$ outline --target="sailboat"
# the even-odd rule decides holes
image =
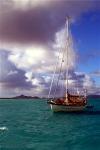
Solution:
[[[66,72],[66,76],[65,74],[66,78],[65,80],[66,82],[66,89],[64,95],[65,96],[60,97],[56,97],[58,96],[51,98],[50,99],[50,95],[53,87],[53,84],[56,72],[56,68],[55,67],[54,71],[50,87],[48,97],[49,101],[48,99],[48,104],[50,104],[51,110],[55,112],[71,112],[84,111],[86,109],[87,105],[87,97],[86,90],[82,93],[82,90],[81,93],[83,94],[80,94],[79,91],[75,94],[70,93],[69,88],[68,79],[69,73],[68,64],[69,66],[68,61],[68,56],[69,58],[68,50],[69,42],[68,44],[69,40],[69,18],[67,18],[66,21],[66,26],[65,26],[67,30],[65,31],[67,31],[66,48],[66,52],[67,53],[63,52],[63,55],[67,54],[66,59],[66,70],[67,68]],[[62,74],[61,73],[62,64],[64,63],[64,58],[62,57],[61,63],[60,67],[61,66],[59,74]],[[59,75],[57,83],[57,86],[60,78],[60,75]]]

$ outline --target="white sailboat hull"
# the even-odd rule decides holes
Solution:
[[[83,111],[87,106],[86,105],[82,106],[76,106],[64,105],[60,105],[50,104],[51,110],[54,112],[76,112]]]

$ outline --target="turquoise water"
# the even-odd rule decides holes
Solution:
[[[52,113],[50,109],[45,100],[0,100],[0,150],[57,150],[91,150],[100,150],[100,100],[98,99],[94,99],[96,100],[91,99],[90,101],[95,107],[93,111],[94,112],[77,113],[79,114],[73,113]]]

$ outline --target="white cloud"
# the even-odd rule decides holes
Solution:
[[[15,51],[17,50],[12,51],[8,59],[16,65],[16,67],[17,67],[26,71],[29,70],[36,73],[41,72],[43,72],[47,70],[53,69],[52,67],[53,63],[54,65],[56,60],[55,55],[55,51],[50,50],[47,48],[40,46],[42,47],[38,46],[32,46],[34,47],[29,47],[25,49],[22,51],[23,50],[19,51]]]
[[[90,88],[94,86],[95,86],[94,83],[93,79],[88,75],[86,74],[85,73],[85,77],[83,81],[83,87]]]
[[[58,60],[58,53],[60,48],[63,53],[64,51],[64,58],[66,61],[67,54],[66,50],[64,50],[66,46],[66,32],[65,28],[56,33],[55,39],[55,43],[53,43],[52,48],[40,46],[35,46],[35,45],[27,47],[13,48],[13,52],[11,49],[11,55],[9,56],[9,60],[15,64],[16,66],[17,67],[24,70],[29,70],[33,72],[35,72],[34,71],[38,73],[43,72],[49,72],[54,70],[54,66],[56,65],[56,61]],[[70,37],[70,45],[68,51],[68,62],[69,68],[70,68],[74,67],[75,63],[75,53],[73,49],[72,40]],[[58,61],[58,70],[61,62],[61,61],[62,60]],[[66,70],[66,65],[64,62],[65,65],[63,66]],[[62,58],[62,54],[60,54],[61,56]],[[22,50],[19,50],[20,49]]]
[[[22,8],[33,7],[31,6],[35,7],[40,5],[43,6],[48,4],[51,0],[11,0],[13,1],[15,6],[20,8],[20,7]]]
[[[47,6],[50,2],[52,0],[2,0],[1,2],[0,0],[1,8],[5,9],[3,8],[6,8],[5,11],[9,8],[10,9],[9,7],[11,7],[11,10],[16,9],[25,9],[33,7],[42,6]]]
[[[59,51],[60,49],[60,57],[63,58],[63,53],[64,55],[64,60],[66,61],[68,57],[68,66],[69,68],[73,68],[75,65],[75,59],[76,55],[75,57],[75,51],[73,43],[73,41],[70,31],[69,32],[69,37],[67,41],[67,32],[66,25],[65,27],[61,29],[61,30],[56,33],[55,38],[54,48],[58,49]],[[59,55],[57,50],[56,56],[57,55]],[[65,66],[66,68],[66,63]],[[68,40],[68,44],[67,42]]]
[[[13,70],[9,71],[7,75],[13,75],[18,73],[18,71],[11,71]]]
[[[97,70],[91,73],[90,74],[91,76],[100,77],[100,70]]]

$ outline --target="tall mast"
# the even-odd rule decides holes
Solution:
[[[69,42],[68,44],[69,40],[69,17],[66,18],[66,22],[67,34],[67,41],[66,45],[67,57],[66,66],[67,64],[66,68],[67,66],[66,75],[66,100],[68,103],[68,68],[69,70],[68,66],[69,68],[68,63],[68,50]]]

